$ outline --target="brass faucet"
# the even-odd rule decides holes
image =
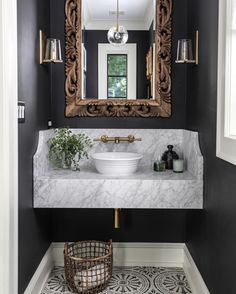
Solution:
[[[135,138],[135,136],[131,135],[130,135],[126,137],[108,137],[107,135],[103,135],[99,138],[94,139],[94,141],[100,141],[104,143],[111,142],[115,142],[117,144],[121,142],[126,142],[133,143],[135,141],[142,141],[142,139],[140,138]]]

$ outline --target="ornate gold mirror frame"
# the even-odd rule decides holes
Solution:
[[[65,0],[65,51],[66,65],[65,63],[66,75],[65,89],[66,97],[66,117],[83,116],[95,117],[97,116],[114,117],[171,117],[171,27],[172,5],[172,0],[157,0],[156,9],[155,54],[155,100],[141,99],[134,100],[102,99],[82,99],[82,92],[81,47],[82,34],[81,27],[81,0]]]

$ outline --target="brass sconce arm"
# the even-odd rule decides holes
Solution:
[[[110,142],[121,143],[119,142],[124,142],[133,143],[135,141],[142,141],[142,139],[140,138],[135,138],[135,136],[131,135],[130,135],[126,137],[108,137],[107,135],[103,135],[99,138],[94,139],[94,141],[100,141],[104,143]]]

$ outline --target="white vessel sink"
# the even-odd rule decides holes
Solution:
[[[127,176],[136,172],[140,159],[143,157],[142,155],[137,153],[123,152],[106,152],[102,153],[96,153],[90,156],[94,159],[95,166],[98,172],[109,176]]]

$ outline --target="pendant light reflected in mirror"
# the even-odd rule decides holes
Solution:
[[[107,34],[108,42],[114,46],[121,46],[125,44],[128,40],[128,33],[124,26],[120,26],[119,23],[119,0],[117,0],[117,23],[115,28],[115,26],[110,28]]]

